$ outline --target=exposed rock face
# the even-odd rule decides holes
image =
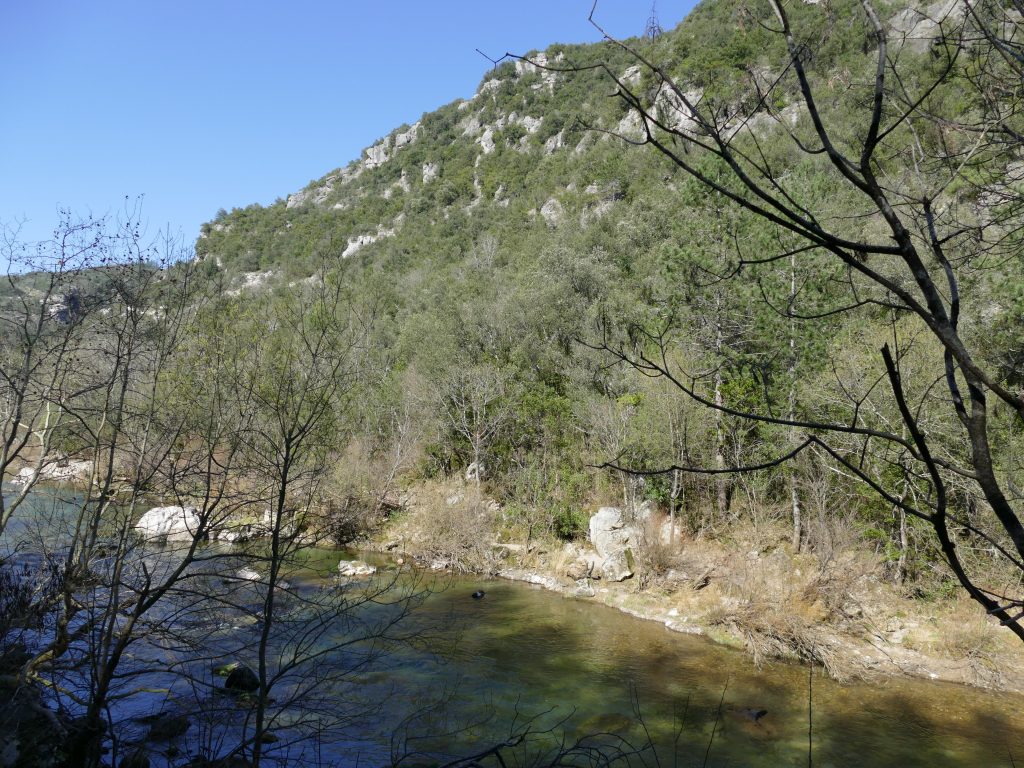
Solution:
[[[590,539],[602,560],[599,571],[602,578],[612,581],[622,581],[633,576],[633,551],[639,538],[639,530],[634,526],[628,525],[621,510],[614,507],[603,507],[591,517],[589,527]]]
[[[35,480],[46,481],[85,481],[90,477],[92,469],[92,462],[84,460],[72,460],[64,459],[45,464],[40,468],[37,478],[35,469],[31,467],[23,467],[10,481],[16,484],[28,484]]]
[[[630,109],[617,125],[614,130],[615,133],[629,140],[641,140],[644,136],[644,125],[643,120],[639,112],[634,109]],[[582,140],[576,151],[578,153],[583,151],[583,143]]]
[[[664,82],[655,98],[657,117],[664,124],[675,130],[688,136],[697,136],[700,132],[699,123],[694,113],[688,105],[698,106],[703,97],[703,89],[698,89],[686,91],[681,94]]]
[[[376,572],[377,568],[359,560],[351,561],[340,561],[338,569],[340,576],[348,578],[356,578],[369,576]]]
[[[627,85],[632,86],[636,86],[641,82],[642,72],[640,65],[632,65],[625,70],[619,77],[620,80]]]
[[[397,150],[407,145],[411,144],[416,140],[420,126],[420,122],[415,122],[407,131],[395,134],[395,149]]]
[[[515,64],[516,76],[520,77],[525,74],[538,73],[541,78],[541,82],[531,86],[535,89],[546,87],[551,91],[559,76],[559,71],[552,69],[546,69],[553,64],[557,65],[564,60],[564,55],[561,51],[554,55],[553,59],[549,60],[545,52],[540,52],[528,57],[524,60],[517,60]]]
[[[916,53],[926,53],[942,33],[942,23],[952,24],[962,20],[966,7],[957,0],[940,0],[922,9],[906,8],[898,12],[889,22],[889,26],[894,48],[905,46]]]
[[[227,296],[238,296],[244,291],[256,290],[265,285],[274,277],[275,273],[272,269],[264,271],[247,272],[242,274],[240,284],[236,288],[228,290],[223,293]]]
[[[519,123],[528,133],[532,134],[537,132],[543,123],[543,117],[533,117],[528,115],[524,115],[519,119]]]
[[[311,196],[313,192],[307,191],[301,191],[289,195],[286,202],[286,208],[291,209],[303,205]]]
[[[564,130],[560,130],[558,133],[545,140],[544,147],[544,153],[548,155],[553,153],[564,146]]]
[[[366,245],[371,244],[385,237],[392,237],[395,233],[395,229],[386,229],[381,226],[376,234],[369,234],[357,235],[349,238],[345,250],[341,253],[342,258],[346,258],[350,256]]]
[[[504,81],[500,79],[493,79],[485,81],[481,84],[477,92],[477,96],[482,95],[500,88]]]
[[[558,223],[562,220],[564,213],[561,203],[556,198],[551,198],[545,202],[540,211],[541,216],[550,224],[554,225]]]
[[[200,519],[196,507],[175,506],[155,507],[146,512],[134,527],[145,538],[193,538],[200,526]]]
[[[428,162],[423,165],[422,170],[422,181],[424,184],[428,183],[437,177],[440,169],[438,164]]]
[[[477,140],[485,155],[494,152],[495,148],[493,129],[489,126],[488,126]]]
[[[389,158],[389,153],[390,137],[387,137],[377,144],[366,149],[366,157],[363,162],[363,166],[368,169],[376,168],[384,164]]]

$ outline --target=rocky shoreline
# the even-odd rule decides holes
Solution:
[[[642,532],[635,522],[626,523],[619,509],[605,507],[592,516],[588,544],[563,544],[560,550],[499,542],[492,544],[493,559],[483,567],[473,568],[440,561],[416,546],[417,538],[408,518],[381,531],[359,547],[393,556],[429,570],[455,570],[536,585],[569,598],[596,602],[643,620],[660,623],[669,631],[706,637],[713,642],[748,651],[756,665],[813,660],[839,681],[903,676],[1024,694],[1024,654],[1007,634],[980,615],[966,599],[939,606],[896,595],[888,585],[864,577],[841,610],[821,608],[808,617],[806,604],[774,603],[775,621],[799,627],[775,646],[780,652],[767,654],[757,647],[757,631],[772,632],[771,627],[753,629],[732,617],[757,607],[752,599],[743,600],[716,585],[724,568],[704,568],[687,550],[708,548],[707,542],[682,542],[680,552],[698,566],[686,573],[671,569],[666,577],[643,586],[633,576],[631,545]],[[788,570],[799,576],[811,558],[788,555],[780,547],[769,553],[744,553],[745,561],[772,574]],[[982,651],[966,647],[962,656],[947,637],[969,624]],[[964,641],[967,646],[975,641],[973,633]]]
[[[674,533],[649,505],[630,517],[615,507],[601,507],[590,517],[587,543],[535,542],[529,545],[506,541],[490,543],[487,561],[475,567],[438,558],[421,546],[418,517],[428,513],[413,506],[384,526],[373,537],[358,544],[359,548],[388,554],[400,562],[435,571],[455,570],[532,584],[570,598],[597,602],[641,619],[661,623],[668,631],[704,636],[717,643],[748,650],[757,665],[777,660],[817,662],[838,680],[907,676],[1024,694],[1024,652],[968,604],[960,616],[957,605],[939,606],[900,596],[869,575],[860,578],[849,592],[847,605],[821,607],[779,599],[767,605],[732,588],[729,558],[742,561],[745,567],[762,573],[766,583],[814,569],[809,557],[788,555],[782,547],[743,553],[699,541],[680,541],[678,557],[692,564],[688,569],[671,568],[659,578],[643,584],[637,577],[637,551],[643,539],[674,540]],[[196,509],[175,505],[150,508],[136,524],[136,530],[147,539],[189,537],[198,526]],[[210,540],[234,545],[262,537],[265,521],[227,520],[209,533]],[[746,613],[764,611],[766,605],[782,632],[771,624],[745,623]],[[962,655],[947,636],[963,631],[969,623],[975,635],[965,637]],[[767,653],[758,646],[758,637],[767,633],[773,642]]]

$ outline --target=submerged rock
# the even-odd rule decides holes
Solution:
[[[118,763],[118,768],[150,768],[151,762],[148,753],[144,750],[140,748],[132,752],[128,756]]]
[[[241,580],[256,582],[262,581],[262,575],[252,568],[244,567],[235,572],[235,578]]]
[[[151,723],[147,738],[152,741],[168,741],[183,735],[188,731],[189,725],[188,718],[183,715],[174,715],[164,714]]]
[[[340,576],[348,578],[357,578],[370,576],[377,571],[376,567],[359,560],[345,561],[344,560],[339,563],[338,570]]]
[[[255,672],[245,665],[238,665],[231,670],[225,682],[225,689],[251,693],[259,689],[260,685],[259,679]]]
[[[595,588],[590,584],[588,579],[584,578],[576,580],[576,588],[572,591],[573,596],[590,598],[596,596],[597,593]]]

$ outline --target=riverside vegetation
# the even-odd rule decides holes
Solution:
[[[0,515],[4,545],[0,675],[21,709],[5,747],[25,764],[142,765],[151,758],[118,728],[118,707],[160,690],[224,688],[209,670],[217,662],[238,697],[196,696],[210,724],[201,748],[170,762],[255,766],[341,732],[367,703],[341,707],[321,694],[394,647],[420,641],[400,620],[426,597],[421,582],[395,577],[327,590],[302,586],[318,544],[363,544],[444,568],[529,579],[746,646],[758,663],[784,656],[823,666],[837,678],[895,670],[1020,691],[1023,535],[1019,520],[1024,304],[1020,218],[1024,188],[1021,9],[1011,3],[759,3],[703,2],[677,30],[621,42],[558,46],[500,62],[475,93],[396,129],[354,160],[275,204],[218,212],[194,244],[141,242],[137,209],[115,222],[64,218],[49,243],[3,242],[14,269],[0,295],[3,407],[0,466],[6,485]],[[34,727],[64,734],[52,753],[25,755]],[[147,724],[155,741],[173,739],[182,722],[167,714]],[[164,506],[160,537],[136,527],[146,510]],[[69,477],[79,482],[72,497],[44,489]]]

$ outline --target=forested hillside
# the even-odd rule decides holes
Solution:
[[[672,472],[640,479],[593,466],[611,461],[631,469],[756,465],[784,452],[794,432],[702,407],[663,380],[646,378],[595,347],[664,339],[671,364],[705,399],[741,411],[843,418],[855,400],[867,418],[898,422],[896,407],[872,379],[881,345],[894,338],[907,345],[908,364],[942,371],[940,355],[894,303],[863,294],[852,312],[836,312],[847,299],[848,267],[811,248],[800,250],[772,222],[744,211],[643,143],[643,122],[617,90],[623,84],[650,105],[673,135],[673,147],[707,173],[725,178],[711,159],[686,146],[686,133],[703,131],[679,97],[685,96],[719,123],[723,136],[748,157],[758,152],[825,227],[835,226],[852,241],[878,235],[878,224],[823,154],[801,153],[800,140],[811,142],[813,127],[770,7],[716,1],[702,4],[678,29],[654,38],[585,46],[556,46],[502,63],[486,74],[474,98],[450,104],[386,135],[352,162],[271,206],[221,211],[196,242],[202,273],[232,294],[282,291],[326,269],[374,309],[367,368],[354,417],[361,460],[371,460],[395,438],[396,413],[409,419],[416,449],[402,469],[407,478],[458,475],[477,459],[485,464],[488,491],[512,510],[505,517],[568,538],[581,535],[590,507],[602,500],[634,504],[646,498],[680,515],[691,533],[747,516],[786,517],[797,504],[808,510],[793,543],[823,535],[815,529],[837,511],[862,544],[877,550],[900,578],[932,568],[934,541],[868,487],[827,468],[827,455],[803,456],[797,466],[727,478]],[[796,4],[790,9],[809,77],[829,101],[827,119],[843,141],[854,142],[867,120],[876,46],[858,3]],[[1018,182],[1020,161],[989,148],[964,156],[961,178],[944,179],[929,146],[954,140],[934,124],[894,129],[879,170],[898,187],[945,185],[934,204],[967,228],[995,241],[1017,229],[987,209]],[[897,70],[894,94],[930,94],[929,110],[965,120],[980,117],[981,102],[951,76],[929,92],[948,66],[940,34],[962,22],[956,8],[915,9],[892,4],[877,8],[890,34],[889,56]],[[984,263],[963,261],[961,331],[1009,381],[1017,368],[1021,281],[1017,254],[1003,242]],[[899,458],[886,454],[868,474],[901,473]],[[974,509],[976,502],[967,487],[955,493],[958,509]],[[1009,458],[1012,428],[1008,422],[998,453]],[[798,258],[759,262],[793,248]]]
[[[0,532],[14,530],[38,480],[86,481],[62,561],[0,607],[0,639],[43,619],[59,630],[15,665],[22,681],[59,675],[76,633],[98,635],[84,718],[70,765],[100,765],[109,702],[124,652],[148,631],[177,632],[163,607],[177,596],[190,607],[208,539],[243,548],[209,557],[251,557],[222,587],[259,590],[252,618],[253,727],[240,743],[258,765],[274,697],[275,596],[318,543],[372,545],[430,567],[524,578],[747,646],[756,659],[787,655],[823,665],[838,678],[889,664],[910,673],[1021,689],[1020,654],[1024,528],[1020,521],[1024,359],[1022,14],[1013,1],[933,4],[706,0],[674,31],[623,41],[558,46],[504,59],[485,74],[476,93],[397,128],[350,162],[271,205],[219,211],[184,259],[174,242],[146,245],[132,215],[115,230],[98,221],[63,221],[53,242],[33,248],[5,240],[5,256],[24,267],[0,292],[5,396],[0,472],[23,483],[0,506]],[[185,561],[154,576],[133,530],[186,533]],[[392,595],[389,584],[354,608],[343,592],[316,591],[314,617],[321,629]],[[318,664],[302,640],[289,674]],[[93,588],[89,614],[72,596]]]

